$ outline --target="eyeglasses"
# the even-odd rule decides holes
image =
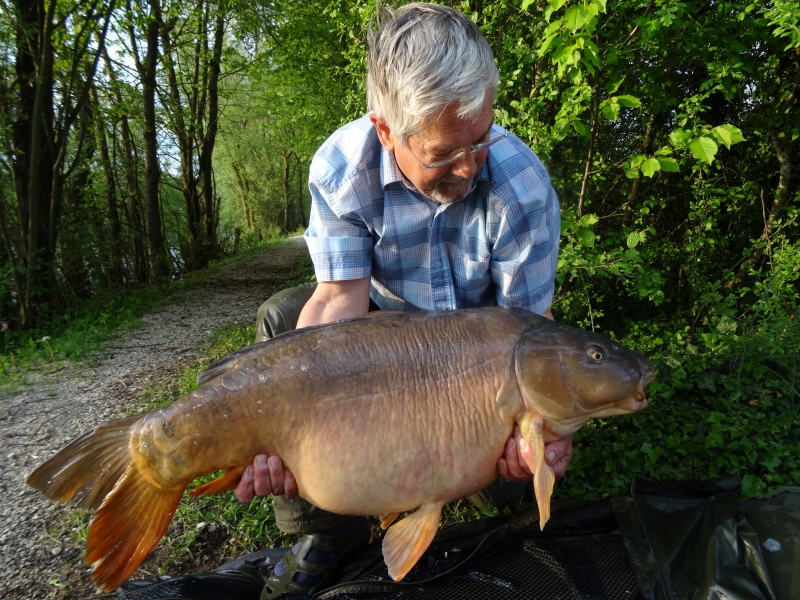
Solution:
[[[461,151],[447,158],[430,163],[426,163],[419,159],[410,148],[406,141],[403,142],[405,146],[418,162],[425,167],[429,169],[438,168],[448,165],[465,156],[479,152],[488,148],[508,136],[508,132],[503,128],[503,133],[497,137],[493,138],[486,142],[475,145],[469,151]]]

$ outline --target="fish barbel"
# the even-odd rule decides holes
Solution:
[[[162,410],[105,423],[75,439],[31,474],[27,482],[50,498],[97,509],[88,533],[86,559],[92,566],[95,583],[109,590],[117,587],[130,576],[164,534],[187,486],[196,478],[217,470],[232,468],[226,475],[192,491],[195,496],[234,488],[246,466],[260,453],[278,454],[296,479],[300,496],[319,507],[339,514],[382,515],[386,526],[402,512],[419,509],[391,526],[383,539],[383,553],[391,576],[398,581],[413,567],[435,535],[443,505],[479,491],[497,478],[496,464],[516,423],[534,452],[534,487],[542,528],[549,517],[554,474],[544,460],[544,444],[575,432],[591,419],[635,412],[647,406],[643,389],[655,376],[647,358],[599,335],[561,325],[522,309],[492,307],[428,313],[376,312],[362,318],[292,331],[235,353],[214,364],[200,376],[198,388]]]

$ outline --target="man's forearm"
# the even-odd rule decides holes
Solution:
[[[316,290],[301,312],[297,325],[298,328],[328,323],[344,319],[356,318],[367,314],[369,306],[370,277],[361,279],[337,282],[325,282],[319,283]]]

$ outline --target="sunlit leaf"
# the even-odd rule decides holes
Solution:
[[[585,227],[580,227],[577,233],[577,237],[581,245],[587,247],[593,247],[595,244],[595,236],[594,232],[590,229]]]
[[[633,248],[638,245],[641,240],[638,232],[635,231],[630,233],[626,241],[628,248]]]
[[[677,129],[673,130],[669,135],[670,142],[675,146],[680,146],[682,142],[690,140],[693,136],[691,132],[678,127]]]
[[[618,101],[620,105],[631,108],[641,108],[641,103],[639,99],[633,96],[627,95],[622,95],[617,97],[617,101]]]
[[[724,124],[717,127],[712,130],[723,131],[727,132],[730,136],[731,141],[730,144],[733,144],[745,141],[742,133],[740,129],[732,125]]]
[[[694,158],[711,164],[718,150],[717,144],[710,137],[702,137],[693,140],[689,145],[690,150]]]
[[[667,172],[680,172],[679,164],[675,159],[668,157],[658,157],[658,161],[660,165],[662,171]]]
[[[638,168],[626,168],[625,167],[624,172],[627,178],[631,179],[635,179],[639,176],[639,172]]]
[[[590,136],[590,130],[585,124],[578,120],[574,118],[571,122],[572,125],[579,134],[587,138],[591,137]]]
[[[573,5],[568,8],[564,18],[564,24],[566,28],[573,32],[582,27],[589,19],[589,15],[586,9],[579,5]]]
[[[644,175],[648,177],[652,177],[655,173],[661,170],[660,162],[655,158],[649,158],[643,162],[641,168]]]
[[[732,136],[728,131],[721,127],[716,127],[711,130],[712,135],[714,135],[719,142],[729,148],[732,142]]]

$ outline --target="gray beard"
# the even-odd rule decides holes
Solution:
[[[464,198],[472,187],[473,178],[468,179],[453,175],[449,175],[444,177],[438,181],[435,188],[425,193],[426,196],[438,204],[449,204],[457,202]],[[463,184],[463,186],[466,191],[457,197],[445,196],[439,189],[440,184]]]

